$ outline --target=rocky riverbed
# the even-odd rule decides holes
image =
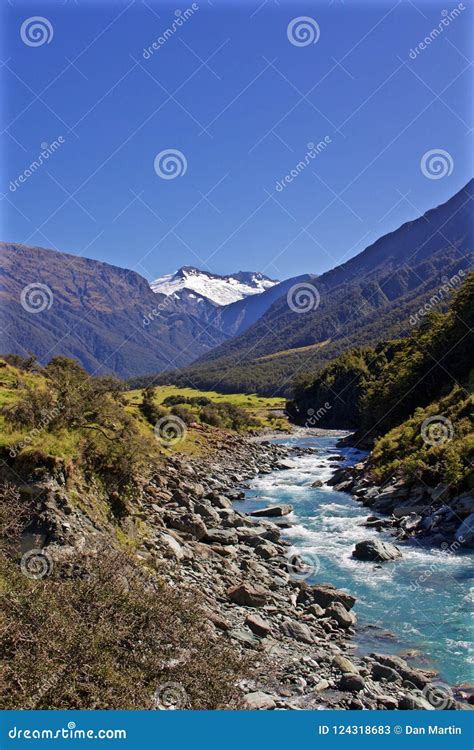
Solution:
[[[251,676],[240,684],[243,707],[250,709],[402,709],[463,708],[462,695],[445,686],[438,687],[435,672],[416,668],[398,656],[376,653],[356,657],[354,639],[358,621],[353,613],[354,596],[325,579],[309,585],[303,579],[304,565],[294,555],[282,534],[290,508],[275,506],[265,515],[239,513],[233,504],[244,495],[243,486],[254,477],[286,469],[307,449],[276,445],[268,441],[246,439],[200,426],[207,445],[205,453],[194,459],[174,453],[168,457],[161,470],[143,485],[141,495],[124,522],[130,533],[144,523],[149,532],[136,540],[136,556],[144,562],[150,562],[166,582],[195,590],[206,614],[214,638],[225,638],[250,662]],[[55,561],[67,560],[69,552],[80,549],[87,555],[110,531],[87,512],[87,503],[71,503],[64,481],[57,475],[22,489],[41,498],[37,538]]]
[[[471,491],[455,495],[448,486],[443,484],[433,487],[416,481],[409,484],[398,477],[379,486],[374,480],[369,457],[351,467],[338,469],[329,483],[336,489],[350,493],[365,507],[371,511],[366,523],[368,528],[390,531],[397,540],[420,539],[425,543],[455,552],[460,549],[474,549],[474,497]]]

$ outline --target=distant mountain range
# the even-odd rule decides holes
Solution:
[[[245,298],[249,296],[258,294],[280,283],[258,272],[246,272],[240,271],[236,274],[224,276],[210,273],[191,266],[183,266],[176,273],[160,277],[150,284],[154,292],[161,293],[168,296],[172,295],[177,299],[184,300],[191,298],[199,301],[208,300],[216,306],[224,306]]]
[[[168,381],[230,391],[288,394],[294,376],[315,370],[350,347],[408,333],[412,328],[410,317],[437,292],[446,279],[456,278],[473,263],[472,181],[448,201],[380,239],[354,258],[319,277],[309,273],[279,282],[257,272],[239,272],[225,277],[187,266],[150,284],[138,274],[106,263],[35,247],[0,242],[2,287],[0,291],[1,353],[35,354],[43,363],[59,353],[75,358],[90,372],[158,382]],[[310,301],[309,309],[303,313],[306,298]]]
[[[35,354],[42,363],[62,353],[78,360],[87,371],[99,374],[114,374],[124,378],[184,365],[227,338],[219,330],[181,309],[178,300],[153,292],[145,279],[135,272],[97,261],[46,249],[15,244],[0,243],[1,273],[0,304],[0,323],[3,330],[0,339],[1,353]]]
[[[302,279],[291,279],[275,289],[283,291],[245,331],[206,353],[190,367],[177,373],[166,373],[163,377],[181,384],[193,382],[198,387],[269,394],[289,394],[294,378],[315,370],[345,350],[360,344],[374,344],[382,339],[405,335],[412,330],[412,318],[423,305],[442,309],[449,295],[429,301],[450,278],[462,280],[458,273],[472,267],[473,253],[473,231],[472,204],[474,180],[468,184],[448,201],[378,240],[357,256],[306,284],[306,296],[314,299],[314,303],[306,313],[296,309],[286,291],[300,283]],[[265,304],[265,297],[276,290],[269,290],[258,297],[260,304]]]
[[[194,267],[186,266],[181,268],[175,273],[160,277],[151,283],[152,290],[167,296],[178,302],[181,310],[198,318],[206,324],[216,328],[226,337],[240,333],[253,323],[283,291],[279,282],[270,278],[259,272],[243,271],[230,275],[223,276],[203,271]],[[267,297],[264,293],[274,290],[274,294]],[[256,303],[255,299],[263,297],[263,302]]]

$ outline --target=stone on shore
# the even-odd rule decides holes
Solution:
[[[387,665],[382,664],[378,662],[374,662],[372,665],[372,676],[374,680],[378,681],[382,679],[386,680],[390,682],[401,682],[401,677],[397,671],[391,667]]]
[[[316,584],[311,586],[303,582],[300,586],[300,591],[298,595],[298,602],[309,604],[316,604],[325,609],[336,601],[341,602],[348,611],[353,607],[356,601],[355,597],[337,588],[331,584]]]
[[[325,615],[335,620],[341,627],[346,629],[354,625],[356,621],[356,618],[354,614],[346,609],[341,602],[334,601],[325,611]]]
[[[298,641],[310,644],[314,643],[314,637],[309,627],[303,623],[298,622],[294,620],[286,619],[281,626],[281,630],[283,634]]]
[[[402,555],[400,550],[395,545],[377,540],[365,540],[356,544],[352,554],[354,558],[364,561],[383,562],[401,559]]]
[[[268,506],[264,508],[257,510],[251,512],[250,515],[254,517],[281,517],[289,514],[293,511],[293,507],[288,504],[281,504],[283,505]]]
[[[408,694],[399,699],[398,708],[401,710],[434,710],[434,707],[421,695]]]
[[[359,692],[365,688],[365,681],[360,675],[350,672],[347,673],[343,673],[341,678],[339,682],[339,687],[341,690],[353,692]]]
[[[233,586],[226,591],[231,601],[241,606],[256,607],[260,607],[265,605],[269,597],[269,592],[259,586],[254,586],[247,582],[246,582]]]
[[[356,666],[348,659],[340,654],[337,654],[333,657],[332,664],[343,673],[350,673],[358,674],[359,672]]]
[[[252,710],[270,710],[275,708],[275,702],[272,696],[261,691],[255,691],[257,692],[250,693],[245,696],[244,699],[245,708]]]
[[[245,623],[256,636],[265,637],[271,633],[272,629],[270,625],[267,622],[257,615],[251,614],[246,618]]]
[[[204,538],[205,542],[210,544],[233,545],[238,544],[238,537],[234,529],[209,529],[206,534]]]
[[[394,670],[405,680],[411,683],[421,690],[431,681],[435,673],[413,668],[402,658],[398,656],[373,653],[370,655],[380,664],[391,667]]]

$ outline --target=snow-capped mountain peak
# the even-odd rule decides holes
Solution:
[[[190,298],[203,298],[218,306],[222,306],[230,304],[251,295],[258,294],[280,283],[258,272],[241,271],[237,273],[224,276],[207,272],[191,266],[184,266],[172,274],[165,275],[156,279],[150,286],[153,291],[168,296],[173,296],[177,299]]]

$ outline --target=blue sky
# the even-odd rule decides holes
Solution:
[[[423,51],[409,55],[457,4],[428,2],[280,1],[230,2],[201,0],[158,50],[143,54],[193,3],[137,2],[5,2],[3,8],[2,78],[4,90],[2,147],[5,158],[1,178],[2,240],[54,248],[134,269],[151,279],[185,265],[194,265],[219,273],[253,269],[281,279],[304,272],[321,273],[354,255],[380,236],[451,196],[469,180],[472,174],[470,80],[472,5],[466,0],[461,11]],[[156,154],[173,148],[183,153],[187,171],[174,179],[162,179],[154,168]],[[35,46],[26,45],[19,33],[23,23],[32,16],[46,17],[52,31],[50,42]],[[442,149],[448,154],[450,170],[441,179],[428,179],[419,165],[425,152]],[[316,42],[301,47],[291,42],[287,30],[291,20],[304,16],[314,20]],[[64,141],[51,156],[13,191],[10,184],[39,156],[43,144],[51,144],[61,136]],[[309,145],[327,138],[328,145],[281,191],[275,187],[307,154]]]

